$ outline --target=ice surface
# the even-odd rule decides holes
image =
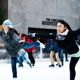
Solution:
[[[24,67],[23,68],[19,68],[17,63],[17,68],[18,76],[17,80],[69,80],[69,62],[65,62],[64,60],[64,66],[60,68],[57,66],[56,66],[53,68],[47,67],[51,64],[49,59],[36,59],[36,63],[34,67],[32,68],[29,67],[24,61],[23,65],[24,63]],[[0,61],[0,80],[14,80],[12,79],[11,64],[8,62],[9,63],[5,63],[8,61],[1,60]],[[76,72],[77,70],[76,75],[76,79],[74,80],[80,80],[80,61],[79,61],[76,67]],[[56,65],[56,62],[55,63]]]

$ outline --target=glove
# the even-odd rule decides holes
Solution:
[[[37,33],[32,33],[32,37],[35,37],[35,34]]]

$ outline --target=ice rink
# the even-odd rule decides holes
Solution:
[[[69,62],[65,62],[64,60],[64,66],[60,68],[57,66],[56,66],[53,68],[48,67],[50,64],[50,60],[48,59],[36,59],[36,63],[34,67],[30,68],[24,61],[23,65],[24,63],[24,67],[23,68],[19,68],[17,63],[17,65],[18,79],[16,80],[69,80]],[[4,60],[0,60],[0,80],[14,80],[12,79],[11,64],[9,63],[5,63],[8,62]],[[76,71],[77,71],[76,75],[76,79],[74,80],[80,80],[80,61],[79,61],[76,67]],[[56,65],[56,62],[55,63]]]

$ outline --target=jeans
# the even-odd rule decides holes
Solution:
[[[60,54],[60,59],[63,67],[63,60],[64,62],[63,57],[63,50],[61,48],[59,52]]]
[[[11,64],[12,70],[13,78],[17,78],[17,69],[16,65],[17,57],[11,57]]]
[[[19,63],[22,64],[22,63],[21,56],[23,60],[24,61],[28,64],[30,64],[25,55],[26,55],[27,52],[23,49],[22,49],[18,52],[18,56],[19,55],[17,59],[18,59]]]

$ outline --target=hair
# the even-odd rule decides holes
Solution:
[[[63,20],[58,20],[57,24],[58,23],[60,23],[67,27],[69,31],[73,31],[72,30],[69,24]]]
[[[9,28],[10,30],[14,30],[15,33],[19,36],[21,33],[17,31],[17,30],[13,28]]]
[[[20,34],[23,36],[28,36],[25,34]]]
[[[25,40],[29,39],[28,38],[27,34],[21,34],[22,38],[23,37],[25,36]]]

